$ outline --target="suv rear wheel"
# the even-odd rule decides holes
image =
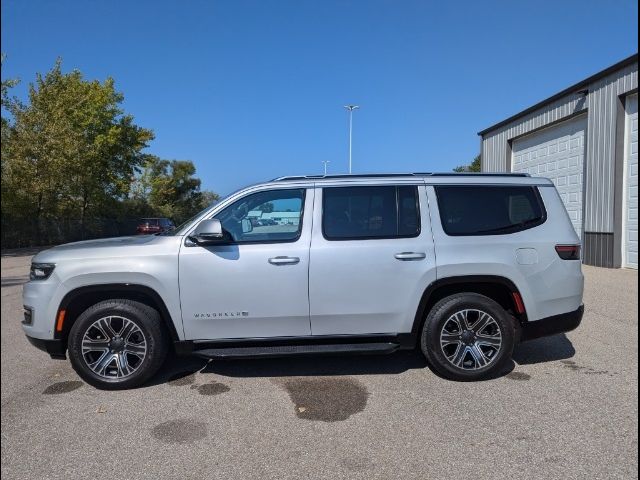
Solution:
[[[167,338],[158,312],[152,308],[139,302],[123,299],[101,301],[83,312],[71,328],[68,343],[69,356],[73,368],[88,383],[100,389],[120,389],[135,387],[141,385],[154,375],[162,364],[167,352]]]
[[[431,309],[424,323],[421,338],[421,349],[434,369],[446,378],[462,381],[478,380],[500,371],[511,358],[515,340],[514,323],[509,314],[495,301],[485,296],[473,293],[463,293],[450,296],[441,300]]]

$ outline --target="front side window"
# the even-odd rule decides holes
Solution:
[[[213,217],[220,220],[225,235],[230,243],[277,242],[290,242],[299,239],[302,227],[302,217],[305,189],[284,189],[282,190],[269,190],[248,195],[236,201],[219,212]]]
[[[451,236],[484,235],[496,235],[513,233],[535,227],[543,223],[546,219],[546,213],[539,193],[536,187],[524,186],[435,186],[442,226],[445,232]]]
[[[420,234],[420,226],[417,187],[413,186],[364,186],[362,187],[332,187],[323,189],[323,235],[329,240],[372,239],[414,237]]]

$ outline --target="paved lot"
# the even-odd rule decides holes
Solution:
[[[102,392],[80,382],[66,361],[55,361],[27,344],[19,326],[21,314],[21,284],[25,281],[30,257],[6,257],[2,259],[1,385],[2,389],[2,479],[23,478],[275,478],[405,478],[409,479],[508,478],[637,478],[638,452],[638,361],[637,272],[587,268],[586,317],[578,331],[520,345],[512,371],[495,380],[469,384],[446,381],[433,374],[416,353],[378,357],[219,362],[207,364],[197,360],[178,360],[163,369],[151,385],[132,391]]]

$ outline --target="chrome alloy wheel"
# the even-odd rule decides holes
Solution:
[[[85,331],[82,341],[82,356],[87,365],[95,374],[108,379],[120,379],[130,376],[142,365],[147,353],[147,342],[142,330],[132,321],[122,316],[109,316],[98,319]]]
[[[456,367],[465,370],[475,370],[486,367],[494,361],[497,357],[502,345],[502,335],[499,325],[493,317],[484,311],[473,309],[467,309],[456,312],[445,321],[440,334],[440,342],[442,351],[449,362]]]

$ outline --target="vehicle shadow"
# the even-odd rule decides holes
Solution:
[[[150,386],[168,383],[179,385],[189,383],[196,372],[236,378],[260,378],[326,376],[351,376],[391,374],[399,374],[412,369],[429,368],[436,376],[443,378],[427,362],[418,348],[386,355],[307,356],[277,358],[218,360],[208,360],[193,356],[182,357],[171,354],[158,374],[145,386]],[[513,371],[516,366],[547,362],[571,358],[575,353],[575,349],[565,334],[529,341],[516,346],[512,359],[504,368],[479,381],[492,380],[506,376]]]
[[[569,338],[564,333],[547,337],[528,341],[516,346],[513,356],[513,360],[520,365],[527,365],[554,361],[568,359],[574,356],[576,352]]]
[[[214,374],[222,376],[239,378],[309,376],[334,376],[396,374],[412,369],[422,369],[428,364],[419,350],[398,352],[387,355],[308,356],[276,358],[219,360],[207,360],[192,356],[183,357],[170,355],[160,371],[144,386],[150,386],[167,383],[181,384],[187,382],[186,378],[198,372],[205,374]]]
[[[331,356],[308,356],[254,360],[218,360],[209,362],[202,372],[231,377],[279,377],[302,376],[337,376],[391,374],[399,374],[411,369],[417,369],[424,368],[427,363],[422,355],[417,349],[413,351],[403,351],[385,355],[353,355]]]

